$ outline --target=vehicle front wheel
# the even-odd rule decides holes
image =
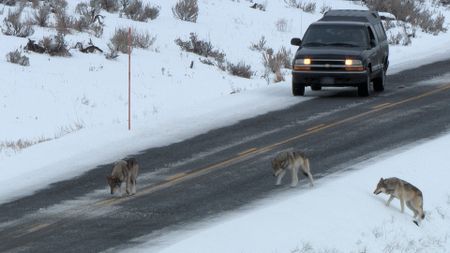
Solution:
[[[384,68],[384,66],[381,71],[380,76],[375,79],[373,83],[374,91],[380,92],[384,91],[384,90],[386,75]]]
[[[305,85],[300,83],[297,83],[293,82],[292,85],[292,92],[294,96],[304,96],[305,90]]]
[[[370,85],[371,81],[370,77],[370,73],[368,71],[367,75],[366,80],[358,85],[358,96],[362,97],[366,97],[370,95]]]

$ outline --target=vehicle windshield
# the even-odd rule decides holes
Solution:
[[[369,46],[367,34],[364,26],[346,25],[311,25],[305,35],[301,46],[310,47],[328,46],[351,47],[365,47]]]

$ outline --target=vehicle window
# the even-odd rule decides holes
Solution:
[[[380,39],[384,41],[385,40],[387,39],[383,25],[380,23],[377,25],[380,31]]]
[[[369,36],[370,40],[375,40],[376,42],[376,39],[372,29],[371,28],[371,27],[366,28],[368,29]]]
[[[384,34],[384,30],[383,32],[380,22],[379,24],[377,24],[374,26],[375,30],[375,32],[380,42],[381,41],[385,40]]]
[[[367,34],[363,26],[345,25],[314,25],[309,27],[303,39],[303,46],[314,46],[335,45],[346,46],[366,47],[369,43],[368,39]]]

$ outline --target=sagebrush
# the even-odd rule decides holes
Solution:
[[[144,5],[142,1],[140,0],[134,0],[130,2],[128,2],[124,5],[126,6],[122,11],[125,16],[130,19],[137,21],[145,22],[149,20],[153,20],[157,18],[159,14],[159,7],[155,7],[148,4]]]
[[[139,48],[146,49],[150,47],[155,42],[156,38],[155,36],[151,36],[148,32],[141,33],[136,31],[136,29],[132,29],[131,33],[131,37],[129,39],[129,30],[126,28],[120,28],[115,30],[115,34],[113,36],[110,40],[111,44],[110,45],[110,49],[124,53],[128,53],[128,47],[130,43],[131,48]]]
[[[172,9],[173,15],[177,18],[181,20],[195,23],[197,20],[199,11],[198,4],[197,0],[179,0],[176,4]]]
[[[2,33],[9,36],[26,37],[31,36],[34,32],[34,30],[30,24],[26,22],[22,22],[21,19],[22,14],[23,10],[23,7],[18,7],[17,9],[13,11],[9,10],[8,13],[7,17],[4,18],[2,28],[1,26]]]
[[[225,53],[219,50],[215,49],[210,41],[205,41],[198,38],[197,34],[193,33],[190,33],[190,39],[186,41],[184,41],[179,38],[175,40],[175,43],[183,50],[187,52],[191,52],[205,57],[210,57],[214,59],[219,63],[223,63],[225,58]]]
[[[29,58],[21,53],[21,51],[17,50],[10,52],[6,55],[6,58],[8,62],[21,65],[22,66],[29,66]]]

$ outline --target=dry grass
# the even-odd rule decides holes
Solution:
[[[29,140],[21,139],[13,141],[7,140],[0,142],[0,152],[11,150],[14,152],[18,152],[31,146],[45,142],[58,139],[64,136],[80,130],[84,128],[84,124],[81,122],[77,122],[73,124],[68,126],[64,126],[60,127],[56,134],[55,134],[53,138],[50,138],[42,136],[34,140]]]

